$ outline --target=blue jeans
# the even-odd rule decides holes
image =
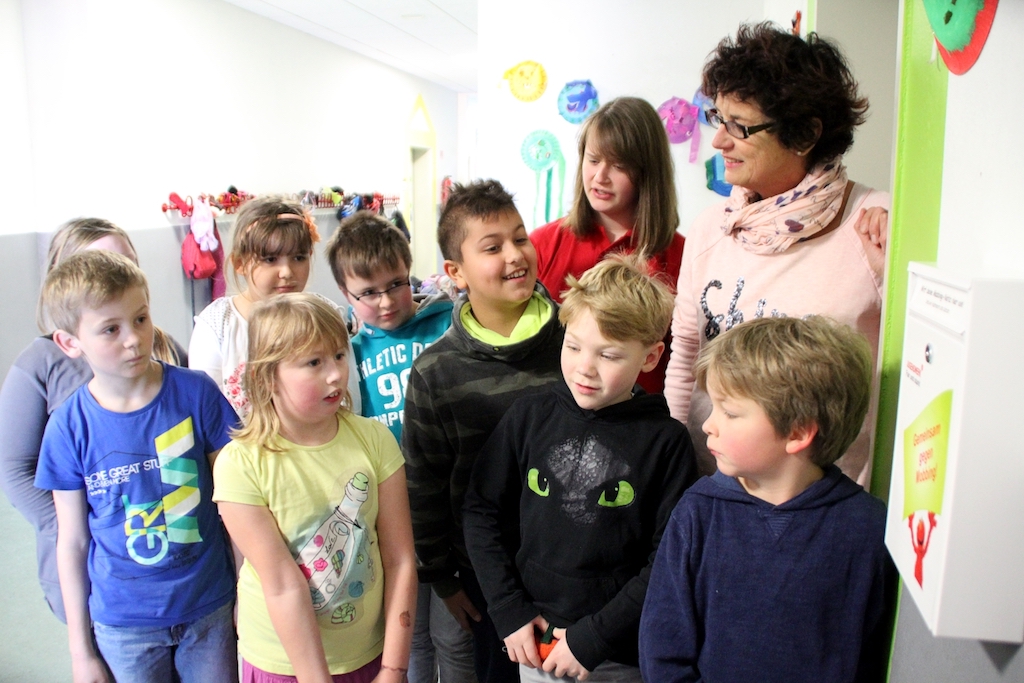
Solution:
[[[169,627],[125,627],[93,623],[94,636],[101,654],[117,683],[203,683],[215,681],[230,683],[238,683],[237,643],[233,621],[233,601],[194,621]]]
[[[441,683],[478,683],[474,669],[473,638],[471,633],[462,629],[441,598],[434,593],[429,583],[420,583],[418,589],[417,612],[410,657],[408,677],[409,683],[437,683],[439,672]]]

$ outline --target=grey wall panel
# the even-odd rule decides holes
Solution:
[[[890,683],[1019,683],[1024,681],[1024,655],[1020,645],[951,638],[937,638],[932,636],[911,597],[903,591],[896,631]]]
[[[151,310],[154,321],[187,349],[192,330],[193,300],[196,314],[210,302],[211,285],[209,280],[190,282],[184,275],[180,258],[181,242],[184,236],[184,226],[167,225],[153,229],[128,231],[150,285]],[[3,325],[3,333],[0,339],[0,371],[4,377],[11,363],[38,332],[35,323],[35,312],[49,235],[33,233],[0,236],[0,251],[13,266],[1,276],[0,319]],[[330,211],[316,211],[316,218],[321,240],[316,246],[316,258],[306,290],[322,294],[343,306],[348,305],[335,283],[324,253],[324,244],[337,227],[338,221]],[[217,226],[225,242],[226,251],[230,249],[232,217],[220,217]],[[236,291],[229,274],[227,278],[229,293]]]
[[[41,277],[38,249],[38,239],[35,233],[0,235],[0,252],[8,265],[3,272],[0,287],[0,324],[3,330],[0,336],[0,371],[4,377],[11,363],[38,332],[35,323],[35,314]]]

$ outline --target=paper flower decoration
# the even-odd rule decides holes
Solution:
[[[714,102],[702,92],[699,87],[695,92],[692,100],[693,106],[697,107],[698,111],[698,118],[701,124],[709,125],[710,124],[706,116],[706,109],[714,106]]]
[[[546,130],[536,130],[527,135],[521,146],[521,155],[524,162],[535,174],[536,186],[536,200],[534,210],[534,226],[549,222],[555,217],[554,211],[561,211],[563,199],[565,167],[565,160],[557,140],[553,134]],[[556,181],[558,186],[558,199],[557,204],[553,201]]]
[[[511,93],[519,100],[525,102],[535,101],[544,93],[547,83],[547,77],[545,69],[539,63],[532,61],[523,61],[507,70],[504,75],[504,79],[508,80]]]
[[[578,80],[567,83],[561,90],[558,97],[558,109],[561,116],[570,123],[576,124],[580,123],[597,110],[599,105],[597,92],[590,80]]]
[[[664,121],[668,138],[671,143],[676,144],[691,140],[691,148],[689,158],[690,163],[695,163],[699,146],[699,124],[698,117],[699,109],[685,100],[677,97],[672,97],[661,105],[657,111],[660,118]]]
[[[948,68],[953,74],[961,75],[971,68],[979,57],[989,34],[993,22],[998,0],[923,0],[924,8],[938,45],[938,50]]]

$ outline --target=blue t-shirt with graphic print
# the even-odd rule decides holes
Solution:
[[[212,496],[213,480],[207,454],[223,447],[230,439],[228,431],[237,425],[237,415],[210,378],[203,373],[163,364],[162,387],[146,407],[127,413],[112,412],[101,407],[85,385],[52,414],[45,430],[35,481],[38,488],[53,490],[85,490],[91,539],[88,558],[88,572],[92,586],[89,602],[91,620],[107,625],[168,627],[205,616],[233,599],[234,575],[229,549]]]
[[[399,328],[388,331],[364,324],[351,341],[359,370],[363,417],[374,418],[387,426],[400,443],[404,417],[405,392],[413,360],[426,348],[435,342],[451,326],[453,302],[443,293],[421,302],[415,314]]]

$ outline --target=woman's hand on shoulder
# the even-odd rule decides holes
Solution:
[[[882,207],[873,207],[866,209],[861,209],[854,225],[857,234],[860,238],[872,269],[880,278],[884,273],[888,234],[888,224],[889,214],[888,210]]]

